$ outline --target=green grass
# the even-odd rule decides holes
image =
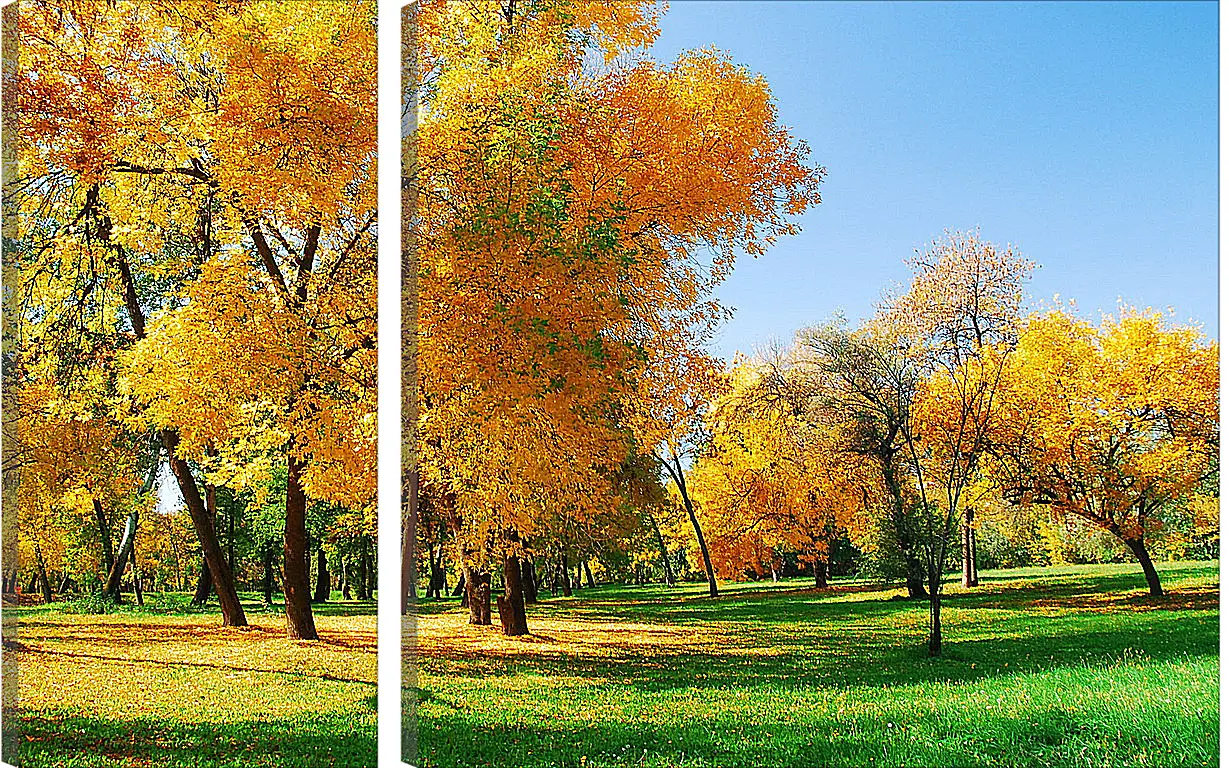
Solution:
[[[1157,601],[1146,597],[1142,577],[1133,566],[1088,566],[989,572],[975,591],[946,586],[944,657],[925,658],[926,606],[899,598],[904,592],[858,582],[837,582],[830,591],[810,590],[805,580],[728,584],[716,601],[701,596],[704,586],[590,589],[573,598],[550,598],[530,609],[530,639],[502,638],[498,628],[468,628],[455,600],[422,604],[418,619],[418,743],[421,766],[891,766],[970,765],[1155,766],[1217,765],[1218,758],[1218,575],[1216,563],[1174,563],[1160,566],[1168,596]]]
[[[17,614],[18,764],[21,768],[141,766],[200,768],[255,766],[309,768],[376,765],[375,603],[333,602],[314,606],[320,642],[295,642],[285,638],[282,605],[262,606],[257,594],[241,594],[251,628],[222,629],[216,602],[202,610],[187,607],[188,595],[148,595],[143,609],[129,603],[103,615],[78,612],[89,605],[60,604],[11,610]]]

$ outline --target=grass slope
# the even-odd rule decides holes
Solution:
[[[186,595],[148,596],[145,610],[128,607],[106,615],[72,614],[70,606],[11,609],[18,614],[17,663],[20,768],[140,766],[192,767],[284,766],[305,768],[374,766],[376,762],[376,620],[374,603],[332,603],[314,606],[320,642],[291,641],[285,637],[282,606],[263,607],[254,595],[243,595],[250,628],[222,628],[217,608],[185,612]]]
[[[455,601],[422,604],[418,618],[418,741],[421,766],[972,766],[1215,766],[1218,758],[1218,575],[1216,563],[1175,563],[1160,566],[1167,597],[1149,600],[1137,569],[1127,564],[986,572],[981,587],[965,592],[956,583],[945,586],[945,647],[942,659],[925,659],[926,608],[876,584],[838,581],[829,591],[810,590],[804,580],[726,585],[716,601],[701,597],[702,584],[676,588],[604,587],[530,606],[530,638],[504,638],[497,628],[469,627]]]

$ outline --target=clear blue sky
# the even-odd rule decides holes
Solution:
[[[947,229],[981,228],[983,239],[1016,246],[1040,266],[1027,290],[1034,300],[1075,299],[1086,317],[1114,310],[1119,298],[1138,306],[1173,307],[1178,320],[1195,320],[1217,335],[1218,31],[1216,3],[1072,3],[1068,4],[864,3],[675,0],[664,18],[653,56],[665,61],[688,49],[713,45],[767,78],[778,101],[781,121],[810,144],[814,159],[828,168],[822,204],[802,218],[803,234],[784,241],[760,259],[743,258],[718,296],[737,311],[714,344],[715,353],[749,352],[772,337],[787,342],[796,328],[825,319],[840,308],[853,320],[865,317],[886,286],[908,280],[904,259]]]

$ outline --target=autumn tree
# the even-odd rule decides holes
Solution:
[[[289,466],[284,543],[288,630],[294,637],[315,638],[306,584],[304,519],[308,495],[357,507],[371,503],[374,484],[374,177],[374,8],[362,3],[301,4],[109,3],[86,1],[56,7],[33,4],[21,16],[23,78],[17,83],[18,124],[23,147],[20,177],[5,193],[23,205],[29,274],[46,273],[46,265],[69,263],[57,290],[71,303],[111,302],[123,342],[117,363],[133,429],[156,428],[194,525],[227,624],[246,624],[191,461],[213,474],[245,464],[267,467],[270,453],[280,454]]]
[[[615,476],[627,455],[654,450],[667,436],[648,414],[670,395],[670,364],[681,353],[695,358],[720,309],[708,297],[740,252],[760,253],[777,237],[795,231],[788,217],[817,202],[822,171],[806,165],[806,148],[780,127],[766,83],[714,52],[690,53],[665,68],[648,59],[643,50],[657,35],[658,6],[648,3],[568,2],[541,4],[491,1],[471,4],[426,3],[418,11],[419,106],[415,174],[419,271],[419,369],[422,391],[422,486],[454,506],[459,559],[473,588],[489,577],[482,570],[496,564],[504,573],[507,632],[525,631],[519,561],[559,520],[585,528],[619,504]]]
[[[1022,504],[1046,504],[1061,515],[1078,517],[1118,538],[1141,565],[1151,596],[1161,596],[1162,586],[1146,544],[1161,526],[1158,514],[1163,507],[1190,494],[1216,471],[1219,440],[1218,391],[1218,347],[1193,326],[1171,326],[1159,312],[1123,307],[1117,316],[1105,316],[1099,328],[1061,308],[1030,318],[1005,377],[1005,413],[994,434],[994,476],[1010,499]]]

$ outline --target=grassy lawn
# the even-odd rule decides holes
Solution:
[[[1195,766],[1218,764],[1218,572],[1216,563],[1161,564],[1165,599],[1148,600],[1139,568],[1128,564],[985,572],[982,587],[966,592],[956,584],[945,585],[945,656],[925,659],[927,609],[875,584],[844,581],[825,591],[810,590],[806,581],[727,584],[716,601],[699,596],[704,587],[601,587],[530,606],[530,638],[504,638],[497,627],[470,627],[456,600],[422,603],[418,618],[418,741],[421,766],[928,766],[932,765]]]
[[[376,765],[376,603],[336,603],[314,606],[320,642],[295,642],[286,638],[281,604],[264,608],[255,595],[242,595],[250,628],[222,629],[218,610],[184,611],[185,595],[147,596],[147,609],[126,608],[110,615],[85,615],[66,612],[64,606],[12,609],[18,616],[19,764],[22,768],[128,766],[291,766],[308,768]]]

